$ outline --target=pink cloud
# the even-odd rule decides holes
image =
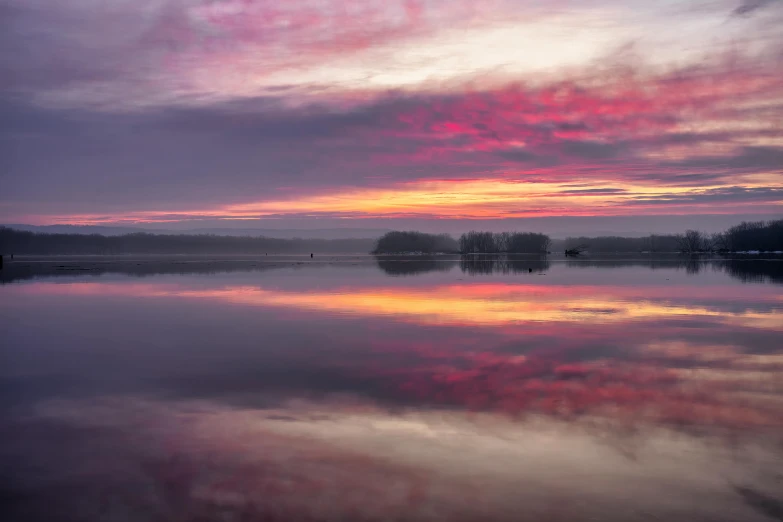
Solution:
[[[611,57],[539,75],[473,74],[447,81],[417,80],[401,90],[387,91],[367,81],[342,83],[330,73],[321,80],[292,75],[290,85],[268,85],[268,91],[255,89],[272,71],[299,71],[304,63],[344,70],[353,67],[340,57],[437,33],[453,19],[466,25],[496,22],[500,14],[520,15],[506,4],[495,15],[486,6],[474,12],[463,4],[299,3],[282,7],[272,2],[214,2],[191,7],[173,3],[151,15],[134,59],[154,70],[156,59],[171,60],[173,68],[148,82],[142,74],[134,78],[134,86],[154,86],[159,105],[141,111],[133,92],[118,90],[135,110],[53,112],[22,111],[7,132],[12,154],[11,174],[15,181],[3,210],[3,221],[66,222],[172,222],[199,219],[360,218],[493,219],[549,215],[774,214],[780,210],[783,155],[780,126],[783,85],[771,48],[731,55],[721,51],[676,67]],[[52,160],[44,163],[37,152],[44,149]],[[550,18],[558,10],[530,14]],[[589,192],[568,186],[587,183]],[[81,187],[87,187],[89,204],[85,203]],[[206,91],[190,90],[199,81]],[[259,45],[257,52],[245,52],[250,45]],[[471,204],[476,193],[485,199]]]

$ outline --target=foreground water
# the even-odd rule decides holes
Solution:
[[[4,267],[0,289],[0,443],[0,498],[5,520],[243,520],[499,520],[683,520],[758,521],[783,520],[783,265],[780,260],[701,261],[630,259],[580,261],[525,259],[270,258],[260,259],[148,258],[18,259]]]

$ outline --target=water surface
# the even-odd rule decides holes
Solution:
[[[0,288],[2,436],[0,489],[10,520],[783,520],[783,280],[780,260],[601,259],[597,260],[361,257],[167,258],[165,257],[19,259],[6,266]]]

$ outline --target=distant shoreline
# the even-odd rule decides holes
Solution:
[[[783,220],[764,222],[743,222],[720,234],[707,235],[695,230],[688,230],[684,234],[654,235],[638,238],[606,236],[569,238],[565,240],[553,240],[545,234],[518,231],[499,233],[470,231],[456,239],[446,234],[430,234],[414,231],[391,231],[379,238],[321,239],[284,239],[260,236],[256,237],[211,235],[134,233],[124,235],[72,234],[29,232],[0,226],[0,255],[212,255],[251,256],[364,254],[421,256],[462,254],[469,255],[557,255],[561,252],[571,256],[619,254],[663,255],[678,253],[689,255],[783,255]]]

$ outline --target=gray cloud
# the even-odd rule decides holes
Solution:
[[[412,154],[422,145],[421,140],[402,137],[390,139],[376,133],[394,127],[393,112],[404,102],[390,101],[342,112],[316,107],[286,110],[278,99],[266,98],[200,108],[112,113],[85,110],[45,109],[22,102],[0,101],[0,118],[6,124],[0,129],[1,175],[5,186],[0,202],[15,205],[25,202],[40,211],[52,209],[74,212],[88,201],[92,213],[138,209],[139,201],[151,207],[164,205],[173,211],[216,204],[298,196],[320,190],[371,184],[382,185],[420,177],[443,176],[446,171],[442,165],[423,165],[414,170],[405,165],[384,164],[383,157]],[[449,167],[447,175],[454,177],[474,175],[474,165]]]
[[[768,6],[776,2],[778,0],[745,0],[731,13],[736,16],[746,16],[758,10]]]
[[[617,157],[623,153],[627,147],[627,144],[623,142],[607,143],[603,143],[591,141],[564,140],[558,145],[565,154],[586,159],[609,159]]]
[[[613,177],[682,186],[727,182],[735,172],[782,169],[783,149],[772,147],[743,147],[730,156],[692,159],[678,162],[640,162],[627,155],[636,147],[631,138],[606,143],[589,140],[564,140],[533,144],[529,148],[503,147],[500,141],[491,152],[461,150],[471,140],[464,137],[444,139],[437,131],[412,132],[398,116],[454,98],[410,95],[390,97],[343,111],[315,105],[290,108],[285,97],[273,96],[215,104],[199,108],[179,108],[113,113],[81,109],[46,109],[14,99],[0,100],[0,118],[5,123],[0,130],[1,172],[5,187],[0,203],[16,212],[33,211],[109,213],[139,209],[140,201],[149,208],[162,207],[173,212],[212,205],[301,196],[321,191],[360,186],[389,186],[405,180],[433,178],[473,178],[503,172],[506,159],[520,164],[522,168],[543,169],[557,165],[569,167],[522,175],[527,181],[567,180],[576,174],[588,180],[601,161],[611,161]],[[728,190],[693,200],[731,202],[781,200],[781,193],[773,191]],[[679,136],[662,136],[661,141],[699,142],[700,136],[686,134]],[[619,189],[587,186],[573,193],[618,193]],[[430,150],[438,151],[445,144],[450,148],[446,156],[428,156]],[[645,136],[638,145],[650,148],[656,142]],[[580,159],[589,161],[588,170],[581,170]],[[656,204],[683,200],[662,198]],[[719,135],[729,141],[732,135]]]
[[[560,192],[563,194],[577,195],[582,194],[586,195],[593,194],[618,194],[628,192],[624,189],[607,187],[603,188],[579,189],[571,190]]]
[[[144,31],[154,22],[163,0],[141,0],[136,3],[124,1],[106,4],[98,8],[88,3],[68,2],[45,2],[38,0],[3,0],[2,9],[0,39],[0,66],[7,74],[4,86],[7,90],[28,95],[36,92],[67,88],[71,85],[112,81],[136,82],[150,70],[152,55],[138,43]]]
[[[761,146],[746,146],[738,148],[736,153],[726,156],[717,156],[701,157],[669,163],[669,165],[684,168],[694,167],[699,168],[716,168],[740,170],[768,170],[779,171],[783,170],[783,147]]]
[[[504,159],[524,163],[532,163],[540,161],[542,157],[532,152],[532,151],[521,148],[514,147],[509,149],[498,151],[497,155]]]
[[[699,193],[686,195],[672,194],[653,197],[645,197],[635,198],[631,204],[657,205],[680,204],[694,204],[740,202],[775,203],[783,199],[783,189],[772,187],[747,188],[741,187],[726,187],[724,188],[707,190]]]

